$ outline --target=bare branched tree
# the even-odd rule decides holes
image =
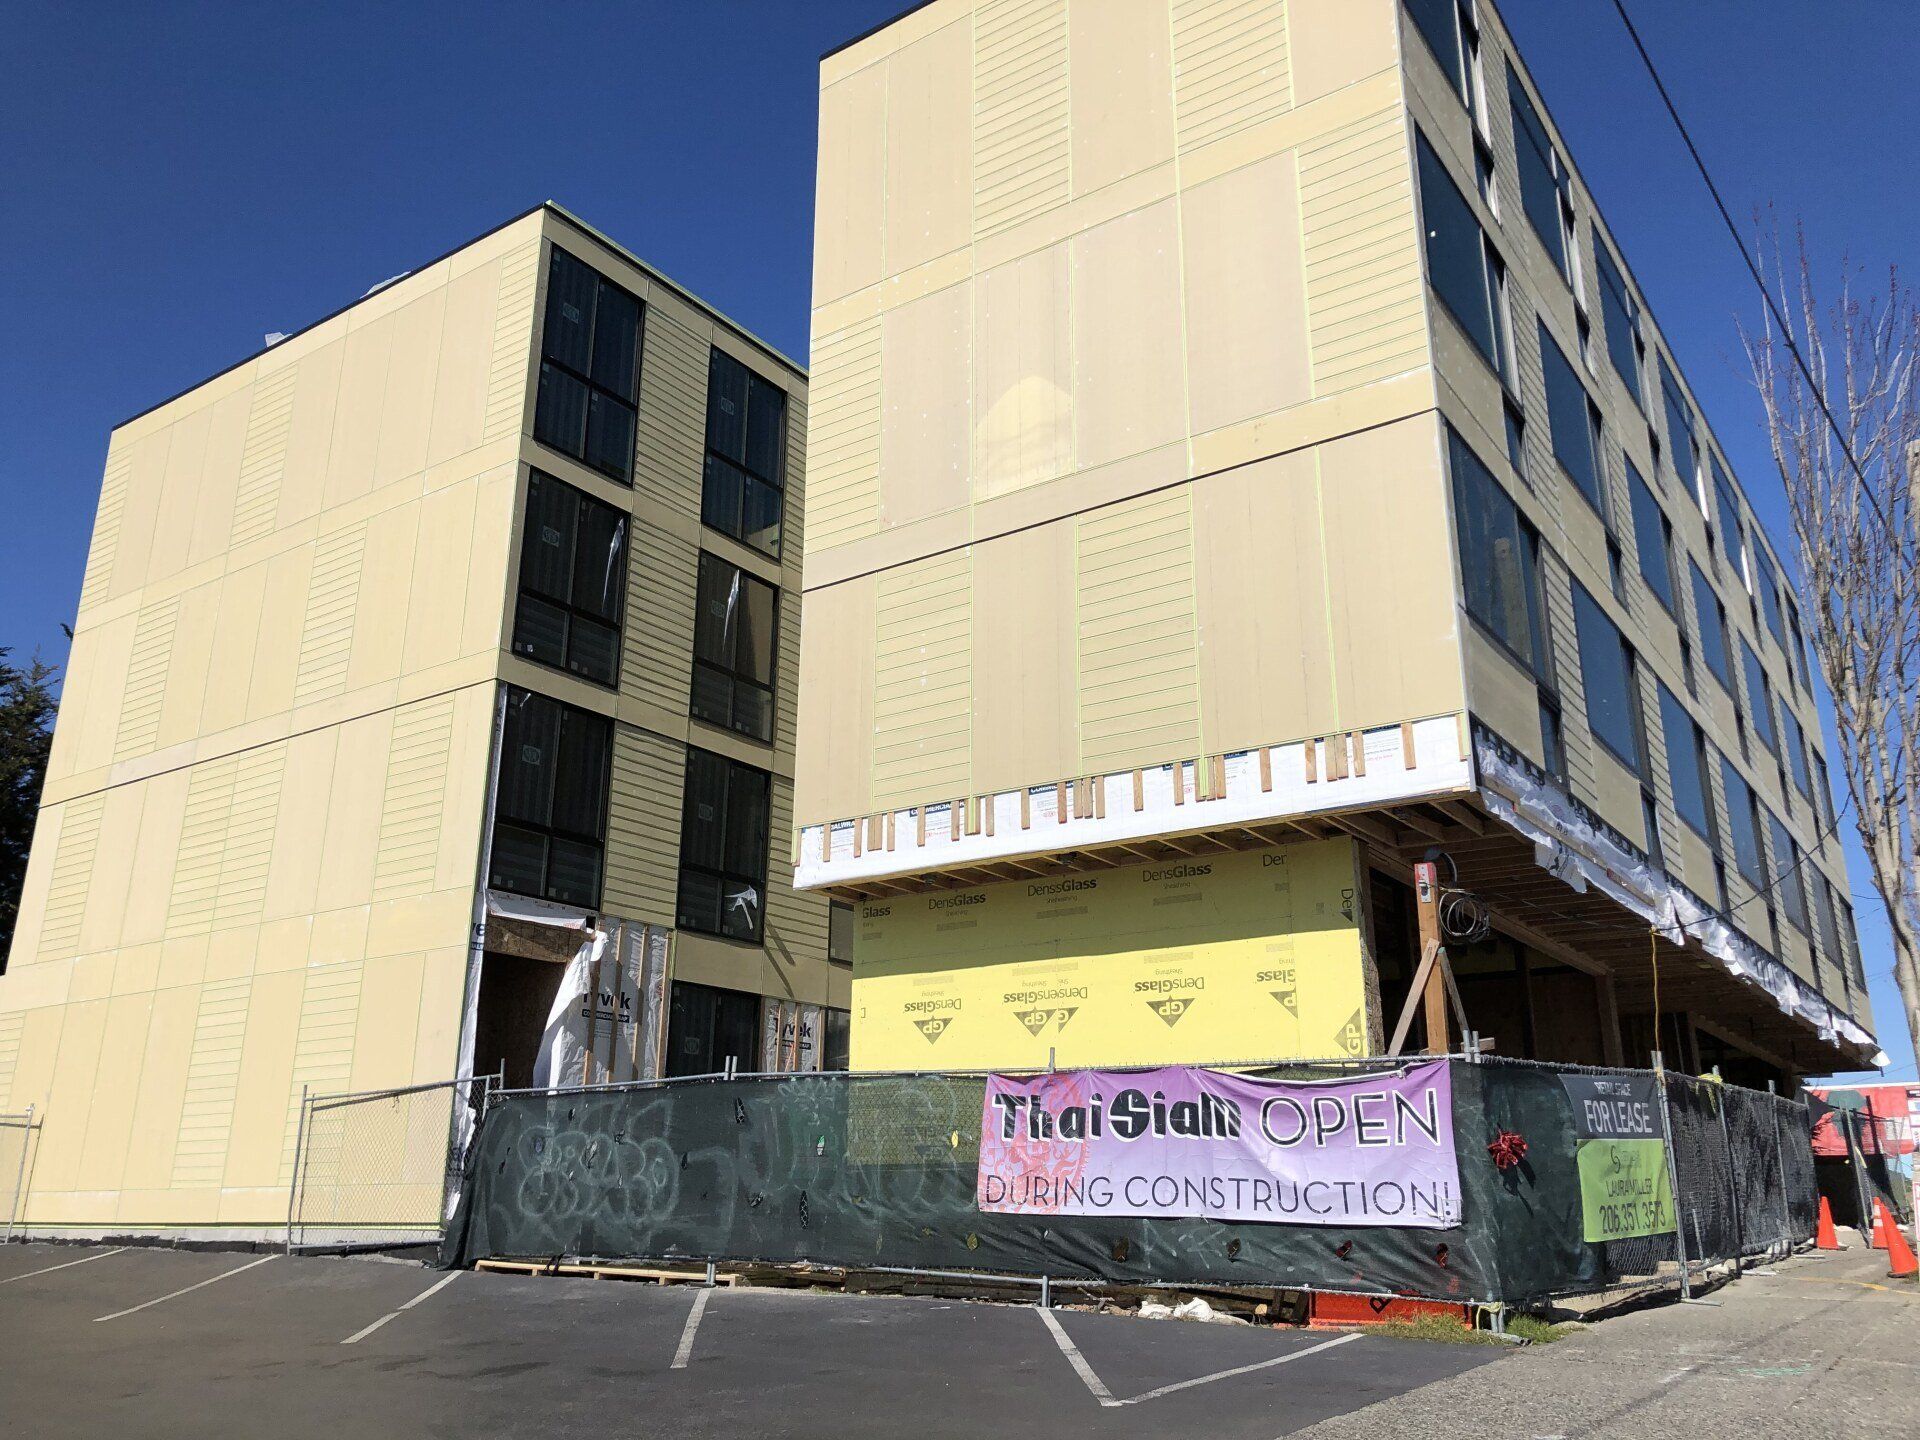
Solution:
[[[1760,331],[1743,337],[1789,507],[1800,568],[1809,601],[1810,636],[1833,700],[1841,760],[1852,812],[1892,934],[1896,975],[1910,1031],[1920,1047],[1920,565],[1920,314],[1913,295],[1890,273],[1884,288],[1861,289],[1858,272],[1843,264],[1834,296],[1821,299],[1802,236],[1792,260],[1777,243],[1771,257],[1786,330],[1769,310]]]

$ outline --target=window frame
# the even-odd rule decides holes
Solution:
[[[710,346],[701,488],[701,524],[778,562],[786,542],[788,465],[792,422],[792,397],[785,385],[767,377],[752,365],[716,344]],[[753,409],[757,387],[762,387],[779,397],[780,413],[778,441],[774,448],[775,475],[756,471],[749,464],[754,419]],[[737,459],[716,444],[716,434],[724,422],[716,422],[715,406],[721,395],[717,375],[728,364],[742,371],[742,412],[737,423],[742,437],[741,456]],[[774,538],[770,546],[752,538],[747,522],[747,501],[757,488],[771,493],[777,499]],[[739,519],[737,528],[718,517],[716,470],[731,477],[738,501]]]
[[[1733,832],[1729,838],[1735,867],[1756,894],[1766,893],[1771,883],[1761,819],[1761,806],[1756,790],[1737,769],[1730,757],[1723,754],[1721,758],[1723,787]],[[1757,876],[1748,870],[1742,858],[1740,844],[1743,819],[1751,829],[1755,862],[1759,872]],[[1745,809],[1735,802],[1742,794],[1746,799]]]
[[[1422,257],[1427,287],[1509,394],[1513,388],[1514,347],[1506,263],[1433,143],[1415,126],[1416,170],[1421,201]],[[1438,222],[1448,219],[1471,226],[1478,241],[1480,262],[1475,271],[1485,312],[1478,320],[1463,314],[1457,299],[1438,283],[1442,272],[1435,262],[1435,250],[1446,231]],[[1448,195],[1457,205],[1457,214],[1447,217]],[[1477,326],[1483,321],[1488,332],[1484,338]],[[1444,273],[1451,279],[1455,268],[1449,265]]]
[[[1752,725],[1755,736],[1777,760],[1782,755],[1779,728],[1774,714],[1771,682],[1765,671],[1764,662],[1745,637],[1741,635],[1739,642],[1741,653],[1743,682],[1746,690],[1749,716],[1757,716]],[[1760,693],[1754,694],[1756,680]]]
[[[734,638],[735,658],[727,663],[700,654],[701,624],[696,614],[691,683],[689,694],[689,713],[692,718],[766,744],[772,744],[779,725],[777,698],[779,666],[779,638],[782,589],[712,551],[700,551],[695,588],[696,605],[701,604],[709,565],[722,566],[731,571],[736,584],[759,586],[770,593],[767,678],[763,683],[743,668],[738,652],[745,648],[744,631],[736,628]],[[704,669],[728,682],[730,719],[723,721],[698,711],[700,672]],[[742,685],[764,694],[767,721],[764,733],[739,723],[736,689]]]
[[[1668,778],[1677,818],[1712,848],[1718,850],[1717,822],[1714,809],[1710,772],[1711,747],[1703,728],[1678,696],[1662,681],[1656,680],[1667,761]],[[1700,812],[1698,824],[1682,802],[1683,788],[1676,770],[1676,756],[1691,755],[1692,770],[1697,781],[1697,797]]]
[[[1609,358],[1638,408],[1644,413],[1647,407],[1644,395],[1644,341],[1640,328],[1638,305],[1627,286],[1623,266],[1614,260],[1611,247],[1596,233],[1595,248],[1601,304],[1600,308]],[[1623,365],[1620,343],[1624,341],[1628,359]]]
[[[1521,205],[1530,227],[1565,282],[1578,296],[1577,218],[1573,211],[1570,168],[1562,159],[1538,107],[1528,95],[1516,67],[1508,67],[1509,106],[1513,119],[1514,143],[1520,181]],[[1554,233],[1549,237],[1535,208],[1539,200],[1529,183],[1530,170],[1525,157],[1530,149],[1538,159],[1540,172],[1553,191]]]
[[[1724,606],[1710,578],[1690,554],[1688,564],[1692,585],[1698,647],[1706,668],[1731,698],[1737,694],[1731,639]],[[1714,646],[1707,645],[1709,621],[1713,626]],[[1702,614],[1703,600],[1712,604],[1711,614]],[[1713,657],[1717,652],[1725,669],[1714,666]]]
[[[1623,457],[1627,472],[1629,504],[1634,531],[1637,558],[1643,582],[1668,614],[1677,619],[1677,597],[1673,565],[1674,541],[1672,524],[1658,498],[1629,457]],[[1657,546],[1654,557],[1659,561],[1660,581],[1656,585],[1649,571],[1649,542]]]
[[[493,809],[489,836],[487,887],[597,912],[604,897],[606,847],[614,744],[614,723],[609,717],[518,686],[507,686],[497,771],[493,787]],[[516,809],[510,788],[508,767],[518,758],[510,755],[518,733],[517,726],[529,703],[551,706],[557,712],[553,743],[555,752],[547,778],[546,820],[534,818]],[[595,829],[582,831],[554,821],[555,799],[569,765],[567,747],[577,729],[597,732],[604,746],[600,768],[602,778]],[[540,837],[544,841],[540,890],[534,891],[503,882],[497,864],[501,826]],[[554,841],[596,850],[599,855],[590,899],[557,892],[553,880]],[[521,742],[519,754],[524,757],[526,742]]]
[[[1448,465],[1452,492],[1457,555],[1463,571],[1462,604],[1472,622],[1498,647],[1538,681],[1551,687],[1553,670],[1552,641],[1545,603],[1541,539],[1511,495],[1470,445],[1451,425],[1446,427]],[[1468,556],[1469,517],[1479,520],[1493,548],[1504,542],[1512,544],[1520,584],[1519,609],[1526,619],[1528,646],[1524,653],[1505,632],[1500,616],[1480,613],[1473,584],[1465,582],[1466,573],[1482,566],[1492,580],[1506,579],[1497,571],[1497,556]],[[1515,597],[1507,597],[1510,609]],[[1469,502],[1480,500],[1478,509]]]
[[[608,278],[602,270],[563,246],[550,242],[546,275],[547,293],[543,308],[532,434],[536,442],[630,488],[637,468],[638,403],[646,337],[646,305],[636,294]],[[590,373],[584,373],[552,352],[552,308],[559,296],[553,282],[555,268],[562,256],[595,278],[594,312],[586,330],[589,371],[598,348],[599,327],[605,294],[609,290],[633,303],[635,311],[631,394],[625,396]],[[582,410],[578,449],[571,448],[546,427],[546,372],[549,365],[586,390]],[[597,397],[620,408],[627,418],[629,434],[633,441],[622,470],[611,469],[593,457],[593,400]]]
[[[529,465],[526,500],[523,504],[520,567],[516,583],[514,627],[508,643],[512,653],[523,659],[614,691],[619,687],[624,649],[624,621],[630,573],[633,515],[541,470]],[[609,618],[579,604],[577,597],[577,576],[571,568],[578,565],[579,521],[576,514],[567,596],[564,600],[530,587],[527,575],[535,488],[550,485],[577,501],[579,513],[591,507],[614,515],[619,538],[619,580],[615,590],[615,614]],[[562,661],[557,663],[538,654],[521,638],[527,599],[561,611],[566,621]],[[576,623],[581,621],[613,631],[611,674],[604,678],[576,664],[573,657]]]
[[[1637,655],[1624,633],[1590,591],[1576,579],[1572,583],[1576,638],[1588,727],[1593,740],[1636,776],[1644,777],[1648,768],[1645,718],[1641,711]],[[1593,667],[1608,659],[1601,645],[1589,646],[1589,628],[1585,622],[1589,616],[1606,627],[1606,634],[1592,637],[1597,641],[1609,638],[1618,646],[1621,689],[1627,733],[1623,738],[1610,734],[1611,720],[1605,730],[1596,720],[1595,700],[1597,671]],[[1624,751],[1616,741],[1625,739]]]
[[[1543,318],[1538,318],[1537,325],[1542,352],[1543,387],[1547,396],[1547,417],[1550,445],[1560,469],[1573,488],[1606,524],[1607,519],[1604,432],[1604,421],[1579,371],[1549,330]],[[1563,449],[1563,426],[1558,422],[1552,358],[1557,358],[1585,410],[1579,430],[1590,465],[1593,489],[1589,491],[1569,464],[1568,454]]]
[[[698,745],[688,744],[683,779],[683,795],[675,919],[676,927],[726,940],[757,945],[764,945],[772,831],[773,773]],[[694,788],[696,755],[723,766],[726,783],[720,806],[718,847],[722,864],[715,866],[688,855],[689,840],[694,832],[695,808],[701,801]],[[761,782],[764,799],[761,814],[761,831],[754,846],[760,869],[758,876],[726,865],[737,782],[742,771]],[[707,877],[720,884],[720,918],[710,924],[689,916],[688,875]],[[730,903],[725,888],[732,881],[753,889],[757,899],[750,935],[727,929],[725,917]]]

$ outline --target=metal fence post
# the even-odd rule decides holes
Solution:
[[[1850,1163],[1855,1173],[1858,1214],[1857,1227],[1865,1239],[1870,1239],[1872,1221],[1865,1162],[1865,1152],[1859,1138],[1859,1128],[1852,1111],[1842,1110],[1848,1141]]]
[[[301,1169],[308,1116],[310,1085],[303,1085],[289,1193],[287,1226],[285,1253],[290,1256],[294,1248],[293,1238],[297,1206],[297,1199],[301,1183]]]
[[[10,1242],[14,1234],[16,1223],[24,1206],[24,1194],[27,1152],[33,1138],[33,1119],[35,1106],[30,1102],[26,1110],[14,1191],[10,1207],[5,1239]]]
[[[1779,1099],[1775,1082],[1769,1079],[1770,1110],[1776,1153],[1776,1167],[1779,1178],[1781,1202],[1781,1213],[1779,1239],[1782,1259],[1791,1254],[1793,1246],[1791,1201],[1784,1155],[1784,1140],[1780,1126]]]
[[[1682,1301],[1691,1299],[1690,1266],[1685,1239],[1671,1109],[1667,1097],[1667,1080],[1661,1051],[1653,1050],[1651,1058],[1660,1105],[1664,1145],[1669,1175],[1669,1188],[1673,1209],[1675,1244]]]

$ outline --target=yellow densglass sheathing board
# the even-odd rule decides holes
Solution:
[[[852,1069],[1041,1068],[1052,1058],[1060,1066],[1151,1064],[1362,1054],[1368,1048],[1366,992],[1351,841],[1329,840],[869,901],[857,907],[851,1047]]]

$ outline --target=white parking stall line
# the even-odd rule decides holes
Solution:
[[[1361,1339],[1358,1333],[1347,1333],[1298,1350],[1262,1361],[1158,1387],[1120,1402],[1127,1405],[1137,1404],[1179,1391],[1275,1367]]]
[[[695,1299],[670,1367],[676,1370],[685,1369],[690,1362],[699,1325],[713,1291],[707,1287],[696,1291]]]
[[[121,1253],[131,1247],[116,1247],[111,1249],[0,1280],[0,1286],[31,1278]]]
[[[146,1310],[172,1299],[204,1288],[278,1258],[276,1255],[269,1254],[199,1282],[131,1307],[94,1318],[94,1323],[109,1321]]]
[[[1103,1407],[1115,1407],[1124,1403],[1115,1398],[1072,1341],[1050,1309],[1042,1307],[1036,1311],[1051,1333],[1056,1343],[1083,1382]]]
[[[355,1344],[378,1330],[404,1312],[420,1304],[453,1282],[461,1272],[456,1270],[449,1273],[420,1293],[340,1342],[347,1345]]]

